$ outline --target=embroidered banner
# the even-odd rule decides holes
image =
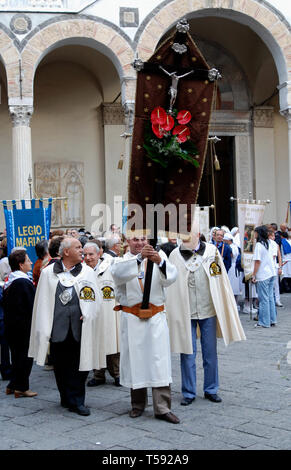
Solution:
[[[242,263],[244,270],[245,279],[248,280],[250,279],[253,271],[253,255],[255,247],[254,229],[258,226],[262,225],[265,208],[266,203],[257,203],[259,204],[243,202],[238,202],[238,222],[240,237],[242,257]]]
[[[38,207],[36,207],[36,199],[31,199],[31,208],[26,208],[24,200],[21,200],[21,208],[17,208],[17,204],[15,200],[8,202],[4,199],[2,202],[4,210],[7,234],[7,244],[8,256],[14,247],[24,247],[27,251],[30,260],[34,263],[37,259],[35,248],[35,245],[40,241],[44,239],[48,240],[50,231],[51,217],[52,199],[51,197],[48,201],[47,207],[44,207],[42,200],[38,200]]]

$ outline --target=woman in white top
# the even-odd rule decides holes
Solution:
[[[268,239],[268,230],[267,226],[263,225],[255,228],[256,245],[253,257],[254,263],[254,269],[252,278],[252,282],[257,282],[257,286],[259,303],[259,313],[257,326],[268,327],[276,325],[276,311],[273,288],[274,290],[274,282],[276,274],[273,258],[273,254]]]

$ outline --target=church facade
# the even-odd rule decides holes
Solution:
[[[221,170],[216,170],[207,154],[198,203],[202,205],[216,205],[218,224],[234,225],[236,221],[235,205],[229,198],[269,200],[265,214],[265,222],[284,222],[291,195],[291,51],[289,17],[274,2],[259,0],[155,0],[142,1],[104,0],[0,0],[0,199],[30,198],[30,187],[36,197],[67,197],[67,208],[61,200],[54,203],[52,223],[56,227],[91,227],[98,214],[94,211],[97,204],[107,204],[113,210],[117,200],[126,202],[137,74],[132,65],[135,57],[147,61],[159,45],[174,29],[178,21],[184,18],[188,21],[191,35],[209,65],[218,69],[222,76],[218,83],[220,94],[220,107],[212,113],[209,136],[217,136],[216,152]],[[0,213],[0,227],[4,228],[4,216]]]

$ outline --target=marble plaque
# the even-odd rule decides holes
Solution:
[[[35,163],[35,189],[37,197],[49,198],[50,197],[67,197],[67,204],[62,200],[53,202],[52,209],[51,227],[76,227],[84,225],[84,164],[79,162],[57,163],[42,162],[40,163]]]

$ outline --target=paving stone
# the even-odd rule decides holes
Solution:
[[[151,392],[149,389],[149,404],[141,418],[131,419],[128,415],[130,408],[130,390],[124,387],[117,388],[112,385],[112,378],[108,376],[106,385],[90,389],[86,387],[86,404],[90,407],[91,415],[87,417],[80,416],[60,407],[59,398],[53,371],[45,371],[43,367],[33,366],[30,381],[30,389],[38,391],[38,396],[32,399],[16,399],[12,396],[4,395],[7,383],[0,380],[0,429],[1,433],[0,450],[96,450],[98,457],[105,450],[115,451],[140,450],[183,450],[191,452],[197,450],[291,450],[291,364],[287,363],[287,344],[290,340],[291,322],[291,295],[285,294],[281,298],[286,308],[279,310],[279,322],[277,327],[259,331],[253,327],[254,321],[247,315],[240,316],[248,341],[231,344],[226,348],[222,340],[218,340],[219,371],[220,387],[219,393],[223,399],[222,403],[214,404],[203,398],[203,384],[204,376],[202,363],[200,342],[197,341],[198,350],[197,359],[197,398],[188,408],[180,405],[181,397],[180,354],[172,354],[172,410],[181,420],[181,424],[175,425],[154,419]]]

